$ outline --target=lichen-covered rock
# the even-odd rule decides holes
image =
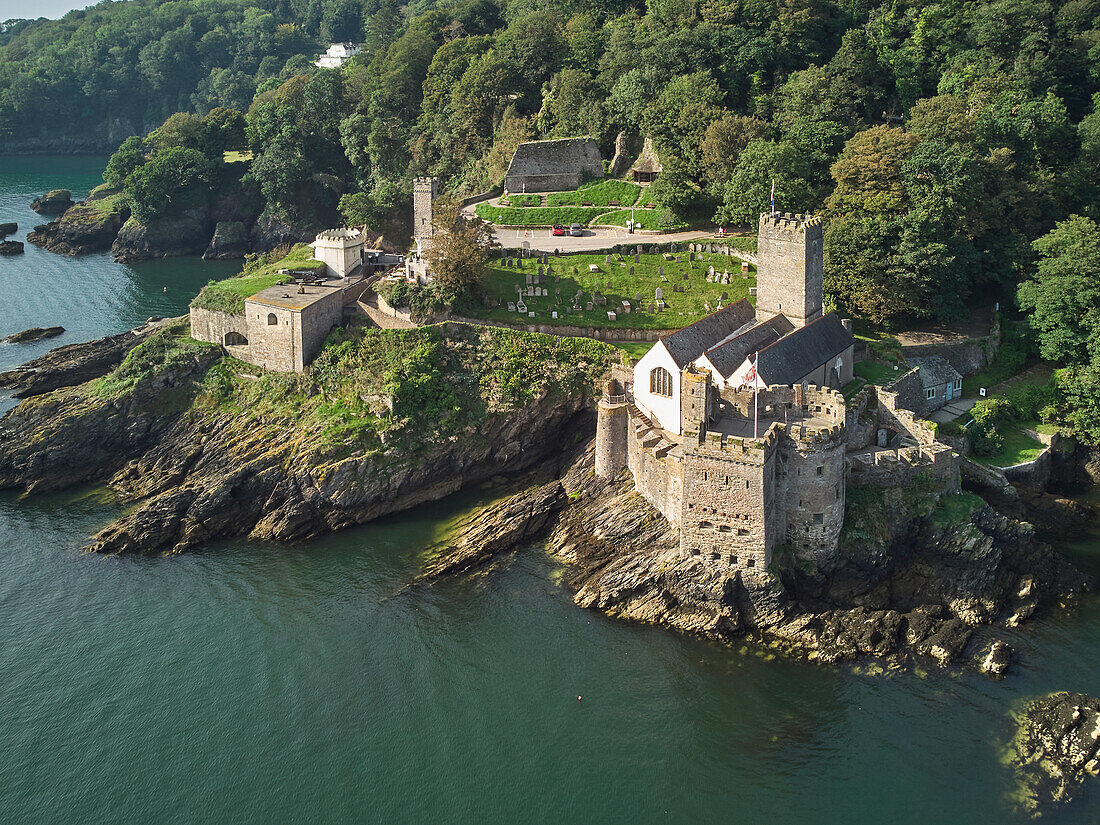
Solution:
[[[129,216],[128,208],[113,201],[106,202],[99,200],[74,205],[59,218],[47,224],[37,226],[26,236],[29,242],[53,252],[72,255],[86,254],[110,249],[120,229]]]
[[[206,249],[211,236],[212,225],[205,207],[186,211],[176,216],[162,218],[144,225],[132,217],[122,226],[111,246],[111,250],[116,259],[123,262],[132,262],[164,257],[175,257],[189,255],[201,255]]]
[[[250,242],[245,223],[238,221],[219,221],[216,226],[212,238],[202,257],[207,260],[216,259],[241,258],[249,251]]]
[[[269,210],[265,210],[257,219],[252,231],[252,248],[256,251],[265,251],[289,244],[312,241],[320,227],[308,224],[293,222],[282,216],[276,214]]]
[[[9,256],[23,254],[25,250],[23,242],[8,240],[0,241],[0,255]]]
[[[1039,817],[1048,806],[1068,803],[1079,794],[1087,779],[1100,773],[1100,700],[1083,694],[1063,692],[1029,701],[1018,717],[1018,730],[1009,750],[1010,760],[1016,774],[1019,786],[1013,800],[1027,813]]]
[[[989,650],[982,661],[981,670],[985,673],[995,676],[1002,676],[1011,664],[1013,653],[1012,648],[1002,641],[998,640],[991,644]]]
[[[51,338],[59,336],[65,332],[65,328],[60,326],[44,328],[37,327],[25,330],[8,336],[3,340],[9,343],[24,343]]]
[[[18,227],[17,223],[12,222],[8,223],[0,223],[0,237],[4,237],[13,234],[17,231]]]
[[[70,190],[64,189],[56,189],[36,198],[32,201],[30,208],[37,213],[50,216],[60,215],[70,208],[75,205],[72,199]]]

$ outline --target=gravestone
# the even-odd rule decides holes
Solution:
[[[689,280],[689,275],[686,273],[685,272],[682,279],[686,281]]]
[[[690,262],[694,262],[695,258],[695,252],[693,251],[689,253],[689,260]]]
[[[517,311],[522,314],[528,311],[527,305],[521,300],[516,305]]]
[[[662,278],[664,277],[664,274],[663,265],[659,265],[658,270],[658,276]]]
[[[610,254],[606,254],[605,257],[605,264],[610,264],[611,262],[611,258]]]
[[[513,302],[509,302],[507,306],[508,306],[508,311],[510,312],[514,312],[518,309],[517,308],[516,304]]]
[[[590,302],[588,302],[585,306],[586,311],[590,311],[588,312],[594,311],[594,304]]]
[[[551,314],[553,319],[558,319],[558,312],[553,310]]]
[[[538,275],[540,278],[545,275],[545,269],[543,265],[539,265],[538,270]]]
[[[655,290],[655,298],[658,302],[663,299],[663,291],[661,287],[657,287]]]
[[[633,277],[635,273],[635,269],[632,265],[629,269],[629,274],[632,278]]]
[[[533,277],[530,273],[525,276],[525,283],[530,286],[533,282]]]
[[[650,303],[648,307],[647,311],[651,314],[655,313],[656,310],[654,304]]]
[[[634,263],[639,263],[640,261],[640,256],[637,254],[635,254],[634,259]]]
[[[639,305],[642,299],[641,293],[636,293],[635,296],[635,301],[639,303]]]
[[[530,318],[534,318],[535,317],[535,313],[532,311],[531,310],[528,314],[529,319]]]
[[[613,311],[609,311],[608,310],[607,315],[609,321],[616,321],[617,319],[617,314]]]

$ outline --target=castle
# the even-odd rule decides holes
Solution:
[[[822,312],[823,276],[822,223],[817,216],[764,214],[759,225],[757,306],[742,300],[659,340],[631,370],[617,369],[598,405],[595,469],[599,477],[612,478],[628,468],[637,489],[681,534],[681,554],[725,570],[764,573],[780,547],[811,563],[835,555],[844,519],[846,486],[850,478],[883,486],[910,485],[920,474],[936,479],[944,489],[958,489],[958,456],[910,411],[898,407],[897,395],[868,387],[848,405],[840,390],[852,380],[853,340],[850,322]]]

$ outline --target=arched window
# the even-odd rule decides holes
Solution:
[[[651,393],[659,396],[671,397],[673,393],[672,375],[662,367],[656,367],[651,372]]]
[[[225,346],[239,346],[248,344],[247,338],[239,332],[231,331],[225,334],[223,341]]]
[[[278,321],[277,316],[273,313],[269,313],[267,319],[267,325],[277,325]]]

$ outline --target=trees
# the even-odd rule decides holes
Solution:
[[[154,154],[149,161],[134,169],[127,179],[127,188],[134,217],[144,223],[197,206],[209,196],[215,173],[211,162],[200,152],[192,148],[172,147]]]
[[[434,233],[431,249],[425,254],[433,276],[440,288],[453,294],[470,294],[479,292],[487,276],[487,266],[493,243],[493,236],[488,224],[476,217],[467,218],[461,214],[458,203],[449,197],[440,196],[433,205],[433,225]]]
[[[131,173],[145,161],[145,153],[142,140],[134,135],[125,140],[116,152],[111,156],[103,175],[105,182],[112,188],[118,189],[122,187]]]
[[[782,211],[808,212],[813,210],[815,198],[812,188],[803,176],[802,159],[796,150],[787,144],[768,140],[755,140],[747,145],[738,160],[732,175],[723,190],[723,198],[715,216],[716,223],[743,226],[754,226],[761,213],[770,210],[772,185],[774,180],[776,205]]]
[[[1038,332],[1039,349],[1044,358],[1073,365],[1091,364],[1100,365],[1100,225],[1085,216],[1071,216],[1032,244],[1039,256],[1034,275],[1020,284],[1017,297],[1021,308],[1031,311],[1031,324]]]

